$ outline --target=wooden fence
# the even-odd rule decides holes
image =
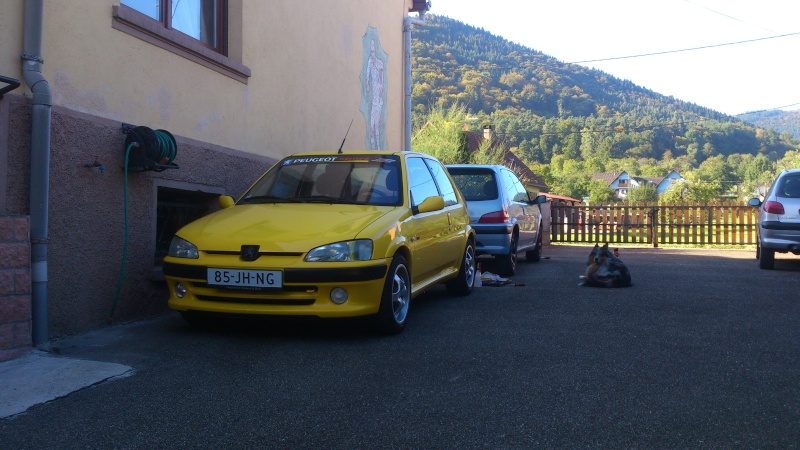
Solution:
[[[757,208],[741,203],[680,204],[670,205],[645,203],[625,205],[584,205],[574,206],[551,204],[550,227],[550,242],[579,243],[606,242],[613,243],[652,244],[655,248],[660,244],[731,245],[756,244]]]

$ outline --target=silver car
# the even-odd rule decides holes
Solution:
[[[759,215],[757,233],[757,248],[756,255],[761,269],[774,269],[775,252],[786,253],[790,252],[796,255],[800,255],[800,169],[791,169],[781,172],[773,183],[763,201],[758,198],[754,198],[749,201],[750,206],[759,207]]]
[[[515,274],[518,253],[524,251],[527,261],[538,262],[541,254],[542,228],[540,205],[546,201],[545,196],[531,197],[515,173],[501,165],[446,165],[448,171],[466,199],[472,228],[476,231],[477,241],[475,250],[477,255],[493,255],[496,261],[496,270],[500,276],[507,277]]]

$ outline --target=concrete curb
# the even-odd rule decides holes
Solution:
[[[34,405],[47,402],[81,389],[110,379],[127,377],[134,373],[133,368],[120,364],[73,359],[55,356],[38,350],[34,350],[29,354],[16,359],[0,363],[0,418],[5,418],[24,412]]]

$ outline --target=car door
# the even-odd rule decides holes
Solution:
[[[436,253],[440,260],[440,272],[447,272],[459,269],[466,241],[465,236],[470,219],[463,202],[456,193],[457,189],[451,180],[445,167],[437,160],[426,158],[425,161],[435,180],[439,191],[444,200],[444,210],[447,214],[448,222],[448,227],[444,229],[437,245],[440,250]]]
[[[411,279],[414,289],[419,289],[434,281],[441,270],[444,261],[442,248],[440,246],[443,237],[449,233],[450,222],[448,216],[448,208],[426,212],[417,212],[417,208],[429,197],[441,196],[432,173],[421,156],[409,156],[406,161],[409,196],[413,213],[403,224],[403,232],[406,237],[411,254]]]
[[[523,185],[516,175],[508,169],[503,169],[503,175],[504,185],[512,205],[509,211],[510,216],[515,219],[519,231],[518,242],[518,249],[523,249],[528,248],[534,245],[536,238],[534,224],[536,216],[532,217],[532,211],[529,203],[530,199]]]

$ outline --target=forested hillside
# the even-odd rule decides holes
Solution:
[[[771,110],[765,111],[750,112],[735,116],[742,120],[753,124],[758,127],[766,129],[773,128],[779,133],[785,132],[790,134],[795,138],[800,138],[800,110],[790,111]]]
[[[579,162],[581,171],[627,170],[635,175],[661,176],[673,169],[685,172],[698,168],[709,158],[731,163],[725,170],[727,184],[736,183],[749,168],[738,166],[758,162],[758,170],[765,171],[767,161],[773,165],[790,151],[799,149],[800,143],[788,133],[781,134],[689,102],[665,96],[602,72],[567,63],[455,20],[431,14],[426,17],[427,26],[414,27],[412,49],[414,122],[417,127],[426,122],[431,113],[460,105],[465,112],[465,121],[474,132],[489,124],[514,152],[526,161],[566,195],[586,194],[589,181],[579,186],[561,186],[553,173],[562,170],[564,161]],[[750,184],[767,180],[772,174],[751,174]]]

